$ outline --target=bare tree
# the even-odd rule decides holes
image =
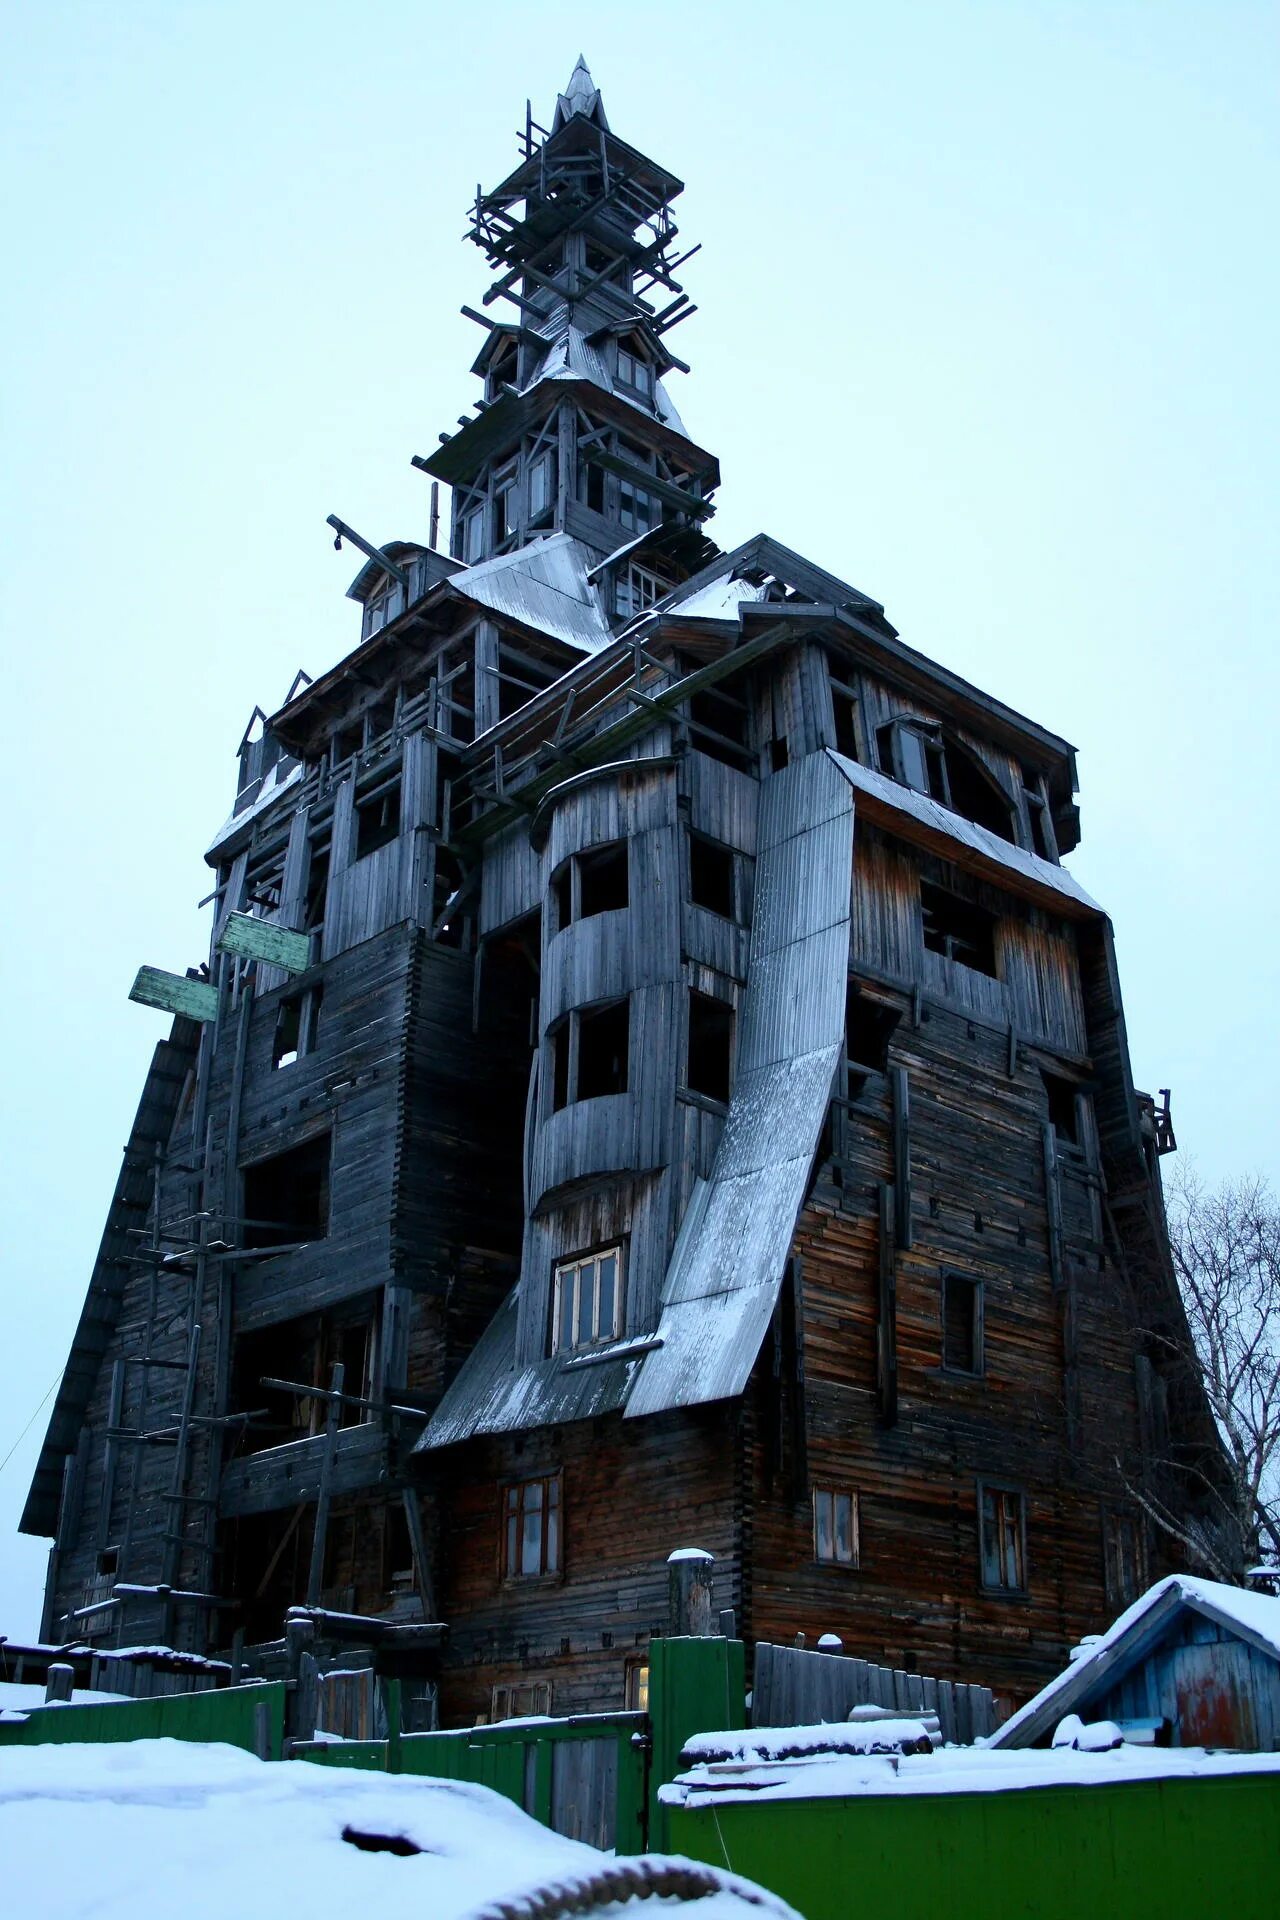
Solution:
[[[1217,1576],[1238,1579],[1261,1553],[1280,1562],[1280,1208],[1265,1179],[1257,1175],[1207,1188],[1191,1168],[1183,1167],[1171,1185],[1167,1209],[1173,1259],[1208,1403],[1223,1441],[1229,1472],[1223,1485],[1216,1489],[1216,1516],[1193,1544]]]

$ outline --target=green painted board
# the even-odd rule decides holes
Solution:
[[[296,932],[250,915],[234,912],[229,916],[217,944],[220,950],[280,967],[291,973],[303,973],[310,966],[311,939],[309,934]]]
[[[143,966],[139,971],[129,995],[131,1001],[199,1021],[210,1021],[218,1016],[218,991],[211,984],[162,970]]]

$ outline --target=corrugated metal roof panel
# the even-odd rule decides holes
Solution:
[[[1068,870],[1005,840],[1000,836],[882,774],[828,750],[828,755],[854,789],[872,796],[884,806],[951,838],[1012,873],[1060,895],[1063,899],[1098,914],[1103,911]]]
[[[589,549],[562,532],[470,568],[450,581],[451,589],[498,614],[510,617],[592,655],[612,644],[613,636],[596,592],[586,578],[595,558]]]

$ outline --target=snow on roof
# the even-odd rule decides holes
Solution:
[[[1203,1750],[1125,1746],[1096,1754],[1069,1748],[1009,1752],[987,1748],[947,1748],[929,1754],[877,1756],[827,1752],[761,1764],[701,1763],[678,1775],[675,1782],[659,1788],[659,1797],[665,1805],[692,1807],[779,1800],[986,1793],[1066,1786],[1100,1786],[1168,1778],[1195,1778],[1259,1772],[1280,1774],[1280,1754],[1207,1754]],[[774,1739],[786,1730],[768,1729]]]
[[[763,599],[767,588],[742,578],[720,577],[704,585],[686,598],[673,600],[666,608],[667,615],[684,619],[694,618],[733,621],[737,619],[739,607],[745,603],[756,603]]]
[[[206,851],[206,860],[214,855],[221,846],[303,777],[303,766],[297,762],[292,763],[286,773],[280,774],[284,762],[276,760],[267,771],[260,790],[252,803],[230,815],[217,832]]]
[[[380,1912],[459,1920],[499,1900],[518,1906],[549,1885],[581,1891],[584,1912],[642,1920],[656,1902],[610,1898],[609,1877],[638,1866],[555,1834],[485,1787],[454,1781],[367,1773],[295,1761],[266,1763],[230,1747],[159,1740],[133,1743],[0,1748],[0,1842],[6,1910],[33,1920],[149,1920],[226,1920],[234,1914]],[[732,1875],[708,1871],[709,1895],[687,1903],[694,1920],[796,1919],[782,1902]],[[344,1839],[344,1832],[408,1841],[417,1853],[368,1850]],[[593,1881],[599,1883],[601,1903],[589,1898]]]
[[[1179,1574],[1167,1577],[1148,1590],[1060,1674],[1020,1709],[991,1738],[990,1746],[1015,1749],[1051,1733],[1054,1725],[1107,1678],[1143,1656],[1153,1639],[1164,1631],[1181,1607],[1188,1607],[1254,1645],[1280,1663],[1280,1599],[1218,1583]]]
[[[448,584],[453,592],[565,642],[588,654],[598,653],[614,641],[598,595],[587,579],[595,556],[569,534],[557,533],[530,543],[510,553],[477,564],[452,577]]]

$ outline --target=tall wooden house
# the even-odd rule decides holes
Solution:
[[[581,61],[545,130],[530,120],[515,171],[471,208],[471,234],[489,261],[473,411],[416,467],[451,490],[449,544],[337,535],[361,553],[355,648],[245,735],[233,812],[208,849],[217,901],[209,961],[186,978],[145,973],[137,992],[176,1014],[155,1052],[22,1526],[52,1538],[44,1637],[270,1650],[298,1602],[376,1623],[443,1624],[439,1708],[446,1724],[517,1711],[607,1709],[639,1694],[648,1639],[665,1621],[668,1551],[694,1545],[715,1554],[716,1599],[749,1640],[833,1631],[859,1656],[1025,1696],[1168,1563],[1140,1503],[1177,1439],[1204,1441],[1203,1415],[1160,1335],[1178,1322],[1156,1166],[1169,1123],[1132,1081],[1109,919],[1061,863],[1080,837],[1072,746],[904,643],[877,601],[763,534],[726,553],[708,533],[720,471],[669,398],[683,293],[672,174],[617,136]]]

